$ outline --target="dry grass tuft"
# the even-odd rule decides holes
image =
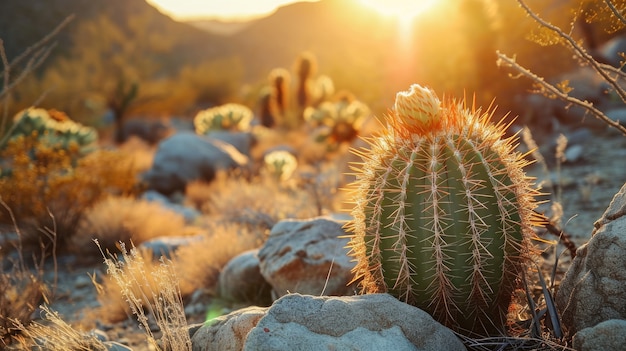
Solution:
[[[250,227],[244,224],[229,223],[231,224],[215,224],[207,230],[209,234],[202,241],[180,248],[177,252],[177,258],[174,263],[181,280],[180,282],[183,295],[189,295],[200,288],[215,292],[215,287],[221,270],[232,258],[245,251],[260,247],[264,241],[265,235],[264,231]]]
[[[313,182],[309,179],[299,178],[292,183],[286,184],[281,183],[271,176],[259,176],[249,181],[241,179],[218,176],[204,192],[212,194],[202,208],[206,213],[224,223],[235,223],[244,224],[254,228],[269,229],[278,221],[290,218],[301,219],[320,215],[320,211],[332,211],[330,197],[323,202],[320,198],[320,193],[312,190],[313,188],[319,190],[320,184],[310,188]],[[198,196],[191,194],[191,198],[198,198]],[[320,209],[320,203],[324,204],[324,208]],[[316,177],[309,173],[308,177]]]
[[[119,241],[130,245],[131,242],[137,245],[154,238],[172,236],[182,236],[193,233],[187,227],[183,216],[164,207],[160,204],[130,197],[109,197],[86,211],[83,219],[80,224],[78,234],[73,242],[83,251],[98,253],[98,249],[93,243],[93,239],[97,239],[104,250],[115,250]]]
[[[163,259],[157,263],[151,261],[151,253],[132,248],[129,253],[121,243],[121,258],[116,258],[111,255],[108,259],[102,251],[107,269],[109,282],[114,281],[131,311],[137,318],[147,336],[150,343],[156,350],[191,350],[191,343],[190,336],[187,330],[187,325],[181,293],[179,287],[177,274],[171,261]],[[159,343],[150,326],[148,316],[154,318],[160,329],[161,335]],[[106,287],[113,288],[110,283],[105,283]]]
[[[63,321],[57,312],[51,311],[47,306],[41,306],[44,323],[36,322],[30,323],[27,327],[18,322],[17,326],[22,334],[16,338],[22,350],[43,350],[60,351],[64,350],[83,351],[105,351],[110,349],[94,335],[80,332],[67,323]]]

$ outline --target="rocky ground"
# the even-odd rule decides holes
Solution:
[[[547,146],[541,149],[549,164],[547,172],[539,163],[528,168],[528,173],[543,181],[549,178],[562,189],[562,203],[563,209],[562,228],[571,235],[576,244],[580,245],[587,241],[592,230],[594,221],[600,217],[614,195],[626,181],[626,137],[615,132],[604,131],[587,131],[587,136],[579,140],[572,138],[573,143],[568,146],[579,150],[572,150],[572,159],[562,164],[559,171],[554,163],[550,162],[552,149]],[[58,257],[57,277],[53,273],[53,267],[49,264],[46,278],[51,284],[56,280],[55,296],[50,305],[51,309],[59,312],[64,320],[82,329],[89,330],[95,327],[105,332],[111,340],[118,341],[131,347],[135,350],[150,350],[143,333],[139,328],[136,321],[130,318],[124,322],[113,324],[102,323],[95,312],[99,306],[96,289],[90,276],[103,277],[106,269],[101,260],[96,259],[89,264],[74,256]],[[205,317],[204,312],[197,311],[188,316],[188,324],[203,322]],[[565,271],[570,261],[567,256],[561,262],[560,271]],[[549,206],[544,204],[539,210],[551,213]],[[555,240],[554,236],[546,235],[546,239]],[[547,139],[556,139],[556,133]]]

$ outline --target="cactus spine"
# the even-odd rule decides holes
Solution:
[[[433,91],[414,84],[409,91],[397,93],[395,109],[388,118],[388,125],[380,135],[370,140],[371,150],[359,152],[364,160],[356,174],[353,219],[349,225],[351,255],[356,258],[355,280],[359,280],[364,293],[387,292],[430,313],[442,323],[460,332],[487,334],[503,331],[513,291],[518,285],[521,272],[532,255],[532,226],[535,222],[532,181],[521,170],[526,163],[514,149],[516,138],[503,138],[506,126],[489,122],[494,112],[483,112],[452,100],[441,103]]]

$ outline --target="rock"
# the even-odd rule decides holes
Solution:
[[[617,108],[613,108],[606,111],[605,114],[610,120],[615,121],[622,125],[622,126],[626,126],[626,107],[615,107]],[[617,133],[616,129],[612,128],[607,125],[607,130],[613,131]]]
[[[277,223],[272,229],[267,240],[258,253],[261,274],[273,288],[274,292],[281,296],[291,292],[314,295],[353,295],[355,290],[353,286],[349,285],[353,278],[351,271],[354,266],[346,248],[349,239],[340,237],[347,235],[342,228],[343,222],[333,220],[329,217],[319,217],[314,219],[304,220],[285,220]]]
[[[169,132],[169,127],[163,122],[159,120],[142,119],[138,118],[133,118],[124,122],[122,127],[120,139],[117,140],[120,142],[125,142],[132,136],[136,136],[150,144],[153,145],[166,137]]]
[[[267,308],[254,306],[234,311],[227,315],[216,318],[210,323],[204,325],[195,332],[192,337],[192,351],[238,351],[243,349],[244,343],[249,332],[265,314]]]
[[[103,344],[106,348],[109,351],[132,351],[133,349],[129,347],[118,342],[108,341],[109,342],[104,342]]]
[[[252,133],[248,132],[243,132],[221,131],[212,131],[207,134],[208,137],[216,139],[224,142],[234,146],[239,152],[248,157],[251,157],[250,153],[252,148],[256,143],[256,141]]]
[[[466,350],[462,343],[451,330],[438,323],[426,312],[401,302],[388,294],[377,294],[343,297],[318,297],[289,294],[276,301],[267,311],[266,315],[248,332],[243,350],[261,351],[266,350],[392,350]]]
[[[600,323],[593,327],[583,329],[574,335],[573,342],[573,349],[581,351],[594,351],[617,350],[624,350],[626,347],[626,320],[611,319]]]
[[[236,302],[242,302],[260,306],[268,306],[272,303],[271,292],[271,287],[261,274],[259,266],[258,249],[254,249],[242,253],[233,258],[226,264],[220,273],[218,280],[218,286],[219,296],[226,300]]]
[[[179,132],[160,142],[155,155],[152,168],[143,175],[144,180],[149,188],[166,195],[179,191],[184,192],[185,186],[189,181],[196,180],[211,181],[218,170],[228,170],[247,167],[250,159],[233,146],[218,139],[199,135],[189,132]]]
[[[151,251],[154,258],[158,259],[162,256],[168,259],[170,259],[173,253],[180,247],[189,245],[203,240],[204,236],[202,235],[196,235],[194,236],[179,236],[177,237],[171,236],[155,238],[141,243],[138,247],[140,249],[147,249]]]
[[[584,147],[581,145],[572,145],[571,147],[567,147],[564,153],[566,163],[575,163],[581,160],[582,156],[584,152]]]
[[[581,330],[611,319],[626,319],[626,253],[626,183],[615,196],[607,209],[600,219],[595,224],[591,239],[577,250],[577,254],[561,283],[556,296],[557,305],[560,311],[563,323],[571,336]]]
[[[160,204],[168,209],[181,215],[185,218],[185,223],[192,223],[203,214],[199,211],[194,208],[189,207],[173,202],[166,196],[156,191],[152,190],[148,190],[141,195],[141,199],[152,202],[156,202]]]
[[[622,36],[616,36],[601,45],[598,49],[598,53],[602,58],[607,63],[615,67],[620,67],[623,60],[624,60],[622,55],[626,50],[626,37]]]

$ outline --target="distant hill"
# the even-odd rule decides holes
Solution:
[[[83,22],[91,21],[98,16],[105,16],[111,19],[125,32],[128,40],[144,40],[130,24],[130,19],[141,17],[145,26],[144,30],[152,34],[161,36],[164,40],[176,39],[174,50],[179,56],[179,62],[190,60],[195,61],[208,57],[219,55],[222,37],[199,29],[188,24],[176,22],[142,0],[4,0],[0,4],[0,36],[3,40],[6,53],[10,60],[47,34],[68,16],[74,14],[75,18],[55,39],[58,43],[58,47],[52,54],[62,54],[70,43],[70,39],[73,31]]]
[[[243,21],[225,21],[212,19],[210,20],[198,20],[186,21],[184,22],[204,31],[214,34],[224,36],[230,36],[239,32],[243,30],[255,22],[255,20]]]

